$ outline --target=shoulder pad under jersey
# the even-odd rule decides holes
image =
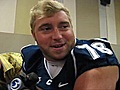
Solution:
[[[37,66],[36,65],[43,57],[43,55],[41,51],[40,50],[39,46],[37,45],[28,45],[30,46],[26,46],[21,49],[21,53],[23,58],[23,64],[26,64],[22,66],[25,68],[26,72],[29,72],[29,69],[33,69],[35,67],[33,66]]]
[[[74,50],[74,52],[75,54],[83,56],[91,60],[95,60],[99,58],[105,58],[110,56],[112,57],[110,58],[115,57],[114,54],[114,53],[110,45],[109,41],[105,38],[93,38],[95,39],[85,40],[78,40],[77,38],[76,43]]]

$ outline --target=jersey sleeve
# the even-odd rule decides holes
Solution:
[[[23,72],[27,74],[33,71],[35,70],[33,69],[35,69],[37,65],[43,57],[42,53],[39,48],[39,46],[35,45],[28,45],[30,46],[26,46],[21,49],[22,59],[23,57],[23,63],[22,68]]]
[[[74,48],[74,50],[73,50],[76,61],[77,70],[78,74],[82,74],[84,72],[93,68],[96,68],[104,66],[119,65],[119,63],[112,49],[108,40],[104,38],[105,39],[101,38],[94,38],[96,39],[86,40],[76,40],[76,46]]]

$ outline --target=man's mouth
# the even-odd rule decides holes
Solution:
[[[52,45],[51,47],[56,48],[60,48],[64,46],[66,44],[54,44],[56,45]]]

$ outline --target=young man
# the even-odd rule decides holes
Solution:
[[[23,69],[24,73],[28,74],[32,72],[34,72],[38,75],[39,79],[39,80],[36,85],[37,87],[42,89],[45,90],[115,90],[116,88],[116,84],[118,80],[119,76],[119,71],[118,66],[119,64],[115,56],[113,51],[110,46],[110,44],[106,39],[102,39],[98,38],[89,40],[79,40],[75,38],[73,31],[72,21],[71,20],[69,10],[62,4],[54,0],[41,0],[40,2],[31,9],[31,31],[34,38],[37,43],[37,45],[32,45],[24,47],[21,51],[23,56],[24,61],[23,64]]]

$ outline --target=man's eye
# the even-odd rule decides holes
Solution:
[[[64,25],[63,28],[67,28],[68,26],[69,25]]]
[[[53,29],[50,27],[41,27],[40,30],[43,31],[48,31]]]
[[[59,29],[64,30],[69,29],[70,26],[68,25],[61,25],[59,28]]]

